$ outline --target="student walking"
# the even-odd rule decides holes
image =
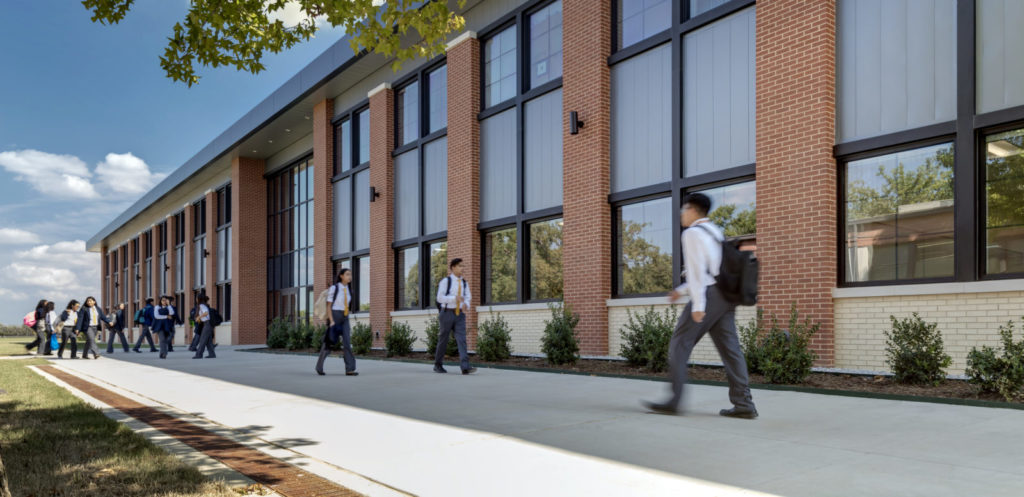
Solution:
[[[199,305],[196,314],[196,321],[201,327],[201,334],[196,349],[196,354],[192,359],[203,359],[204,350],[209,354],[205,358],[216,358],[212,343],[212,339],[214,331],[214,324],[211,319],[212,317],[212,310],[208,307],[209,297],[202,295],[199,298]]]
[[[137,353],[141,353],[140,349],[145,338],[150,347],[150,352],[157,352],[157,348],[155,347],[152,335],[152,328],[154,319],[153,310],[154,312],[153,298],[147,298],[145,302],[146,304],[142,310],[140,318],[141,324],[141,333],[133,349]]]
[[[347,376],[357,376],[356,367],[356,361],[351,347],[349,315],[352,299],[350,287],[352,276],[351,269],[343,268],[337,275],[335,283],[329,290],[327,301],[330,310],[328,328],[324,336],[315,370],[319,376],[325,375],[323,367],[326,357],[330,354],[331,346],[337,343],[340,337],[342,344],[342,352]]]
[[[723,231],[706,218],[711,209],[711,200],[701,193],[691,193],[684,198],[680,217],[681,225],[685,228],[681,236],[683,255],[686,267],[686,282],[670,293],[669,300],[675,303],[686,291],[691,299],[680,316],[669,346],[671,389],[671,398],[661,403],[643,402],[647,408],[657,413],[678,414],[684,386],[687,381],[689,359],[695,345],[705,334],[709,334],[723,362],[729,385],[729,399],[735,407],[719,411],[722,416],[752,419],[758,416],[750,391],[747,367],[738,339],[735,323],[735,305],[726,300],[716,283],[722,258]]]
[[[46,330],[45,318],[46,314],[46,299],[42,299],[37,304],[35,308],[34,315],[35,322],[31,327],[35,334],[35,339],[24,347],[29,351],[36,347],[37,356],[45,354]],[[31,321],[27,321],[26,324],[31,324]]]
[[[436,297],[439,313],[439,331],[437,348],[435,352],[434,373],[448,373],[443,366],[443,360],[449,340],[450,334],[454,331],[459,353],[461,370],[464,375],[475,373],[477,368],[471,366],[468,359],[466,336],[466,313],[471,307],[471,295],[468,284],[462,277],[462,259],[456,258],[451,261],[449,275],[439,283]]]
[[[168,341],[168,352],[174,352],[173,346],[176,333],[176,325],[184,325],[182,317],[176,305],[174,296],[166,296],[173,312],[173,317],[170,329]]]
[[[55,311],[55,303],[49,300],[46,304],[46,315],[45,320],[46,334],[44,350],[44,355],[51,356],[53,355],[53,335],[60,331],[53,328],[57,324],[58,318],[57,314]]]
[[[161,297],[160,305],[154,309],[154,325],[153,330],[158,334],[160,345],[160,358],[165,359],[167,355],[169,347],[171,334],[173,333],[175,311],[171,305],[168,297]]]
[[[107,354],[112,354],[113,352],[115,339],[119,338],[125,354],[129,352],[129,344],[124,333],[126,325],[125,318],[125,307],[124,303],[120,303],[113,309],[112,314],[108,316],[114,321],[108,327],[108,333]]]
[[[193,336],[189,346],[189,351],[195,352],[198,346],[202,333],[202,325],[197,318],[200,304],[199,303],[201,298],[205,297],[205,292],[201,292],[196,295],[189,316],[189,324],[193,332]]]
[[[88,354],[92,351],[94,359],[99,359],[98,349],[96,345],[96,338],[102,322],[112,323],[112,320],[107,317],[98,306],[94,298],[90,296],[86,298],[84,307],[79,312],[77,323],[77,330],[86,334],[86,343],[83,352],[83,358],[88,358]]]
[[[62,359],[64,350],[67,342],[71,340],[71,359],[77,359],[77,352],[78,348],[77,341],[77,324],[80,307],[80,303],[76,300],[71,300],[64,311],[60,314],[59,319],[61,323],[61,342],[58,350],[57,357]]]

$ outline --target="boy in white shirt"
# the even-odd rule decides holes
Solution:
[[[462,277],[463,270],[461,266],[462,259],[456,258],[450,262],[450,274],[439,283],[436,299],[439,309],[439,331],[437,348],[435,352],[435,359],[434,372],[441,373],[447,372],[443,366],[443,360],[447,347],[450,334],[454,331],[460,357],[461,374],[468,375],[476,372],[476,368],[470,366],[467,349],[466,334],[466,314],[471,308],[471,295],[468,284]]]

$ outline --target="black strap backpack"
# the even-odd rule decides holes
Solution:
[[[446,287],[445,296],[449,296],[451,293],[451,281],[453,277],[449,276],[445,278],[446,280]],[[443,305],[441,302],[437,302],[436,305],[439,313],[443,311]],[[461,279],[462,283],[464,292],[465,295],[465,291],[468,287],[465,279]]]
[[[714,232],[701,224],[694,225],[701,228],[721,243],[722,255],[719,273],[716,279],[716,285],[726,301],[735,305],[749,306],[757,304],[759,268],[758,260],[751,251],[740,250],[738,246],[740,242],[726,238],[720,241]]]

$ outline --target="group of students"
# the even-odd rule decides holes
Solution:
[[[105,312],[97,305],[95,297],[86,297],[84,304],[72,299],[59,315],[55,310],[55,305],[52,301],[40,300],[34,312],[25,317],[24,324],[32,328],[36,335],[35,339],[26,346],[26,350],[36,349],[38,355],[53,355],[53,336],[57,335],[60,342],[57,348],[57,358],[62,359],[66,344],[71,341],[70,359],[78,359],[78,337],[83,334],[86,340],[82,358],[88,358],[90,351],[94,360],[100,357],[96,341],[103,326],[108,330],[107,353],[112,355],[115,341],[118,337],[124,350],[129,353],[129,343],[123,331],[128,327],[125,317],[125,304],[119,304],[115,309]],[[148,342],[151,352],[158,352],[152,336],[156,333],[160,346],[160,359],[166,359],[168,352],[172,352],[176,325],[185,324],[171,296],[162,296],[158,305],[154,305],[154,299],[147,298],[145,307],[137,312],[133,322],[141,327],[141,333],[132,351],[139,353],[144,340]],[[210,358],[215,358],[214,329],[221,321],[219,312],[209,306],[209,297],[200,292],[190,313],[190,320],[193,324],[194,336],[188,350],[196,352],[194,359]]]
[[[461,372],[465,375],[473,374],[478,370],[470,365],[466,337],[466,312],[470,310],[471,296],[468,283],[463,277],[462,259],[456,258],[449,263],[449,274],[439,282],[436,298],[439,315],[439,333],[433,371],[437,373],[448,373],[443,366],[443,360],[451,334],[454,334],[459,352]],[[351,291],[352,273],[350,269],[344,267],[337,275],[331,287],[327,289],[326,302],[329,310],[326,314],[328,327],[321,344],[315,371],[318,375],[325,375],[323,365],[332,347],[341,341],[341,348],[347,376],[355,376],[359,374],[356,370],[356,362],[351,346],[351,329],[349,318],[352,295]]]

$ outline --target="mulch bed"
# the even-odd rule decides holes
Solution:
[[[890,377],[817,372],[811,374],[804,382],[785,386],[846,392],[858,392],[872,394],[1007,403],[1001,395],[990,393],[979,393],[978,388],[964,380],[947,380],[937,386],[909,385],[897,383]],[[483,362],[476,356],[470,356],[474,365],[545,370],[586,374],[629,376],[667,380],[667,373],[657,373],[629,365],[626,361],[582,359],[575,365],[552,365],[545,358],[515,357],[503,362]],[[727,381],[724,371],[721,367],[691,366],[689,372],[691,381],[723,383]],[[433,362],[433,354],[415,352],[409,355],[390,359]],[[767,384],[763,375],[753,374],[750,378],[752,386],[763,386]],[[373,350],[361,358],[384,359],[386,355],[384,350]],[[316,350],[308,349],[289,352],[317,354]],[[1024,402],[1017,401],[1009,404],[1024,406]],[[445,361],[457,359],[450,356]]]

